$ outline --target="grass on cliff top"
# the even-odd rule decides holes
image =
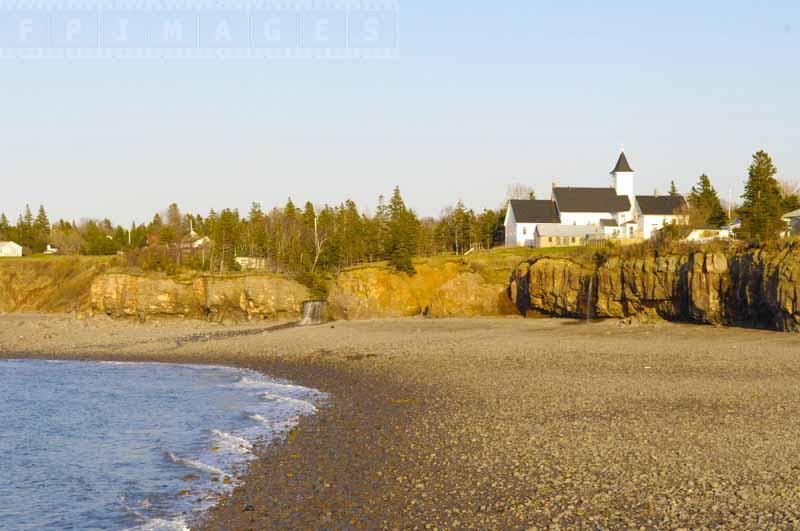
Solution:
[[[0,266],[4,264],[47,263],[65,262],[78,260],[82,263],[87,265],[102,264],[112,264],[116,258],[115,256],[67,256],[57,255],[35,254],[30,256],[18,257],[0,257]]]
[[[108,257],[69,257],[33,256],[31,257],[0,259],[0,310],[11,311],[66,312],[85,309],[88,305],[91,285],[96,276],[107,270],[112,262]]]
[[[452,254],[427,257],[416,257],[413,262],[415,267],[426,266],[437,268],[443,267],[448,264],[456,264],[466,272],[473,272],[481,275],[487,282],[503,284],[507,283],[511,272],[523,261],[534,258],[569,256],[575,254],[579,248],[571,247],[537,249],[539,248],[510,248],[500,247],[485,251],[474,252],[466,256]],[[345,271],[351,271],[374,268],[390,268],[387,260],[363,264],[345,269]]]

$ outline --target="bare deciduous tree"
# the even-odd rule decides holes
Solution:
[[[508,186],[506,195],[508,200],[535,199],[535,192],[534,188],[520,183],[513,183]]]

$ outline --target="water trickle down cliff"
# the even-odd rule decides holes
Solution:
[[[759,248],[728,253],[700,252],[661,255],[655,252],[639,257],[612,256],[601,264],[586,264],[567,258],[543,258],[524,262],[512,273],[508,290],[509,296],[523,315],[531,311],[564,317],[585,318],[588,314],[600,318],[624,318],[638,316],[658,317],[665,320],[761,327],[791,331],[800,330],[800,247],[796,244],[777,249]]]

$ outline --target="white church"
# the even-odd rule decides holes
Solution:
[[[545,247],[579,245],[588,238],[639,240],[651,238],[657,230],[670,223],[686,223],[686,216],[681,214],[687,203],[681,195],[635,195],[635,174],[623,150],[611,174],[611,187],[558,187],[554,183],[550,200],[513,200],[509,202],[505,220],[505,242],[507,247]]]

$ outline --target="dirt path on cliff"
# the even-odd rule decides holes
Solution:
[[[269,329],[263,323],[225,327],[187,320],[142,324],[102,319],[78,321],[62,316],[1,315],[0,349],[7,357],[23,355],[227,364],[257,369],[330,392],[334,400],[316,416],[303,420],[290,439],[264,451],[263,458],[254,462],[244,485],[211,514],[207,529],[410,528],[510,529],[557,525],[564,527],[743,528],[792,527],[800,524],[800,337],[777,333],[683,325],[619,326],[615,321],[576,325],[572,321],[507,319],[403,320],[340,322],[319,327]]]

